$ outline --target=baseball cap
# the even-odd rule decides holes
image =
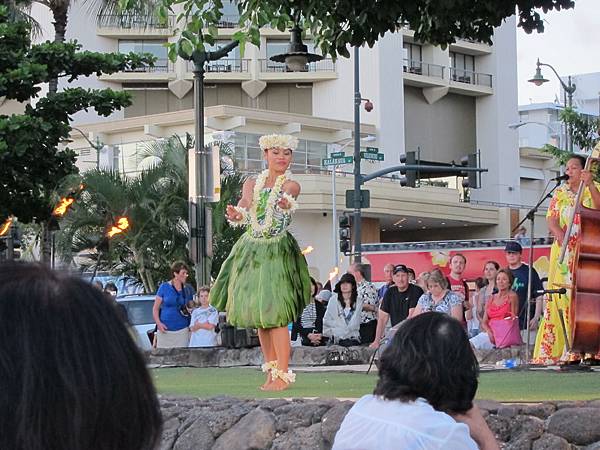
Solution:
[[[514,241],[509,241],[508,243],[507,241],[504,251],[507,252],[511,252],[522,253],[522,247],[518,242]]]
[[[396,274],[400,272],[403,272],[407,274],[409,273],[409,271],[408,267],[402,264],[399,264],[394,266],[393,274]]]

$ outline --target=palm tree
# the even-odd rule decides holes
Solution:
[[[41,26],[31,15],[32,0],[6,0],[1,3],[7,8],[9,22],[15,22],[19,21],[27,23],[31,30],[31,37],[37,37],[41,35]]]
[[[99,269],[136,277],[143,283],[147,292],[154,292],[158,281],[168,279],[170,264],[176,260],[188,261],[187,243],[189,234],[188,217],[187,151],[178,138],[151,142],[140,152],[142,169],[138,176],[130,178],[115,171],[93,170],[85,173],[79,180],[71,178],[65,183],[65,192],[80,182],[86,187],[72,209],[61,222],[61,230],[58,236],[59,248],[65,263],[72,263],[72,254],[80,255],[79,264],[90,269]],[[228,226],[223,218],[225,205],[233,201],[240,191],[243,177],[235,171],[225,169],[222,179],[222,200],[214,206],[215,211],[213,224],[215,248],[213,275],[217,273],[222,262],[241,233]],[[106,228],[121,216],[126,216],[131,224],[129,229],[108,241],[104,239]],[[231,155],[231,147],[221,144],[221,154],[226,157]]]

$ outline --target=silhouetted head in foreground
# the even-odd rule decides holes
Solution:
[[[157,397],[143,358],[119,316],[114,302],[104,293],[84,281],[54,272],[42,265],[25,263],[0,263],[0,448],[14,450],[153,449],[160,436],[162,422]]]
[[[373,393],[390,400],[410,401],[420,397],[425,399],[437,410],[447,412],[466,412],[473,406],[472,401],[477,391],[479,366],[466,334],[460,323],[449,315],[436,312],[428,312],[405,321],[400,327],[388,347],[382,354],[379,369],[379,381]]]

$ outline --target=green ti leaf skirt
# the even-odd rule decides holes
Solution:
[[[210,293],[210,303],[220,311],[227,311],[227,321],[232,325],[242,328],[270,328],[286,326],[297,319],[305,307],[310,303],[311,283],[306,260],[293,236],[287,231],[271,238],[254,238],[248,233],[243,234],[233,247],[231,253],[223,264]]]

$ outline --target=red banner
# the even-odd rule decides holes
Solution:
[[[415,251],[415,250],[363,253],[363,261],[371,265],[372,282],[384,281],[383,267],[387,264],[403,264],[413,269],[417,276],[422,272],[438,268],[442,269],[445,274],[449,273],[449,265],[450,257],[458,253],[462,254],[468,259],[463,277],[471,281],[483,276],[484,265],[488,261],[495,261],[502,267],[507,266],[505,255],[503,247],[487,248],[450,249],[428,250]],[[549,245],[534,247],[534,267],[542,278],[547,276],[548,272],[550,249]],[[523,263],[529,263],[529,249],[523,249]]]

